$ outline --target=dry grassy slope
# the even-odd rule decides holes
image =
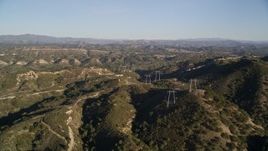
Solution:
[[[239,108],[245,111],[250,114],[255,121],[264,126],[267,127],[267,117],[266,119],[267,111],[267,95],[266,84],[267,86],[266,78],[268,74],[268,65],[265,59],[246,59],[242,58],[237,60],[231,60],[223,63],[219,62],[213,62],[199,69],[193,70],[186,72],[177,72],[176,77],[179,79],[188,81],[189,79],[194,78],[199,79],[201,86],[206,87],[207,90],[217,94],[220,97],[222,97],[227,100],[231,101],[239,106]]]
[[[132,148],[140,149],[181,150],[203,149],[212,150],[221,150],[246,149],[247,145],[246,138],[250,135],[262,135],[264,130],[262,126],[255,124],[249,116],[235,104],[227,100],[219,98],[210,94],[200,98],[183,91],[177,91],[177,100],[176,105],[171,105],[171,108],[166,108],[166,89],[152,88],[148,85],[132,85],[127,87],[122,87],[108,94],[102,96],[97,99],[93,99],[84,105],[83,114],[83,120],[84,124],[81,130],[84,143],[84,148],[109,149],[116,149],[123,148],[126,150]]]
[[[132,123],[135,116],[135,109],[131,103],[130,95],[127,90],[128,90],[128,86],[118,87],[117,89],[115,85],[115,89],[109,94],[105,94],[96,99],[89,100],[84,106],[83,112],[83,122],[84,124],[81,130],[84,142],[84,149],[89,148],[95,148],[98,150],[102,150],[121,149],[125,150],[134,149],[140,150],[138,149],[146,148],[146,145],[139,141],[136,137],[132,135]]]
[[[63,76],[66,80],[63,85],[69,83],[61,96],[54,97],[50,97],[41,101],[34,102],[29,104],[23,109],[14,110],[13,113],[0,118],[1,129],[0,140],[0,146],[4,145],[8,149],[15,150],[19,148],[30,150],[34,149],[41,150],[48,148],[55,150],[71,150],[75,148],[82,150],[82,146],[85,148],[125,150],[131,149],[142,150],[197,150],[201,149],[214,150],[223,150],[246,149],[247,145],[247,136],[256,135],[264,135],[265,123],[267,123],[266,116],[266,93],[267,77],[260,72],[266,64],[262,62],[245,61],[221,66],[209,66],[213,67],[205,73],[200,70],[184,75],[184,78],[189,78],[196,77],[202,79],[216,78],[211,79],[214,83],[215,89],[212,90],[207,87],[208,93],[202,97],[197,97],[184,91],[177,91],[177,100],[175,105],[172,104],[168,109],[166,106],[166,87],[174,86],[171,84],[158,84],[155,86],[142,84],[135,80],[135,75],[120,76],[101,69],[75,69],[70,72],[59,73],[59,76]],[[254,85],[260,93],[252,93],[259,95],[248,96],[253,99],[255,107],[248,111],[242,103],[245,96],[240,96],[244,94],[248,95],[248,89],[241,91],[236,91],[247,86],[245,82],[256,77],[254,82],[261,82]],[[92,99],[89,94],[100,91],[101,93]],[[47,78],[43,74],[54,75],[54,73],[39,73],[38,77]],[[36,81],[35,77],[25,81]],[[239,83],[231,87],[234,81]],[[12,139],[23,137],[27,139]],[[236,80],[242,77],[241,81]],[[84,81],[85,77],[89,80]],[[8,142],[9,138],[13,140]],[[256,121],[260,121],[257,125]],[[215,87],[218,85],[222,87]]]
[[[250,61],[247,65],[230,73],[226,76],[220,78],[214,82],[215,84],[213,88],[217,94],[221,94],[227,99],[238,105],[240,109],[245,111],[252,117],[254,121],[262,125],[266,130],[268,124],[266,116],[268,115],[268,100],[267,87],[268,65],[266,62],[258,61]]]
[[[14,113],[13,113],[1,118],[1,129],[0,142],[0,146],[4,146],[7,148],[11,148],[16,147],[16,149],[10,149],[13,150],[34,150],[32,149],[40,150],[44,150],[45,148],[49,148],[55,150],[60,150],[64,149],[67,143],[66,138],[67,138],[64,132],[67,129],[64,126],[64,119],[67,117],[61,113],[66,110],[64,106],[60,107],[60,105],[65,100],[59,99],[47,99],[33,105]],[[21,139],[10,139],[15,137],[17,137],[19,131],[27,131],[30,133],[24,133],[20,134]],[[13,140],[7,143],[5,141],[9,139]],[[27,149],[24,148],[27,147]]]
[[[166,96],[166,91],[162,92],[162,90],[151,90],[151,91],[137,95],[134,99],[136,104],[137,112],[136,120],[134,122],[134,127],[133,131],[138,135],[138,138],[142,140],[153,149],[168,150],[181,150],[204,149],[225,150],[237,148],[237,149],[246,148],[246,143],[245,139],[247,135],[261,134],[263,131],[262,127],[254,125],[248,116],[239,110],[236,105],[224,100],[209,100],[205,98],[199,98],[183,92],[177,96],[178,100],[175,105],[171,106],[170,108],[166,108],[165,98]]]
[[[79,81],[69,85],[62,89],[65,92],[55,95],[54,93],[46,92],[49,90],[40,90],[36,92],[32,92],[32,90],[27,91],[23,91],[24,97],[20,96],[22,92],[12,91],[4,96],[6,101],[9,102],[13,100],[18,102],[23,101],[17,107],[16,109],[11,108],[5,111],[10,114],[4,114],[0,118],[0,125],[1,129],[0,138],[0,146],[5,146],[5,149],[18,150],[18,149],[33,150],[42,150],[46,149],[59,150],[63,150],[76,148],[82,151],[82,143],[80,138],[79,130],[81,119],[81,106],[76,105],[82,100],[84,101],[93,92],[100,90],[107,90],[102,93],[108,93],[110,88],[114,87],[113,81],[118,81],[117,76],[107,70],[94,68],[90,68],[88,69],[75,69],[71,71],[61,72],[62,71],[55,72],[29,72],[19,77],[28,82],[36,81],[51,75],[62,76],[67,79],[68,83],[75,81]],[[22,104],[28,101],[27,99],[34,98],[28,96],[36,96],[37,100]],[[25,139],[14,139],[8,142],[7,140],[15,137],[25,137]],[[107,74],[111,75],[112,80],[106,77]],[[67,113],[70,109],[72,107],[72,114]],[[88,79],[84,81],[80,79],[85,79],[85,73]],[[16,98],[9,98],[12,94]],[[85,98],[81,99],[80,96]],[[72,119],[70,122],[70,116]]]
[[[73,82],[82,80],[86,78],[102,77],[108,75],[112,75],[113,73],[106,69],[96,68],[77,68],[67,69],[56,71],[34,71],[30,69],[21,69],[17,71],[13,67],[9,67],[10,71],[3,71],[4,74],[1,74],[0,83],[0,99],[2,104],[0,108],[2,108],[0,115],[7,114],[8,112],[12,112],[17,111],[23,107],[24,108],[33,103],[45,97],[53,95],[58,95],[62,93],[65,89],[65,85]]]

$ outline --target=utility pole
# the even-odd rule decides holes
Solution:
[[[173,97],[173,104],[177,103],[175,102],[176,100],[175,94],[175,90],[169,90],[168,92],[167,105],[167,109],[169,107],[169,103],[171,99],[171,94]]]
[[[162,80],[161,79],[161,72],[159,71],[155,71],[155,82],[158,81]]]
[[[145,83],[151,83],[151,76],[152,75],[149,74],[145,75],[146,80],[145,78]]]

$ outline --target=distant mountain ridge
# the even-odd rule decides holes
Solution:
[[[25,44],[55,44],[74,43],[78,43],[83,42],[100,44],[113,43],[114,40],[97,39],[89,38],[81,38],[63,37],[57,37],[42,35],[24,34],[22,35],[0,35],[0,43],[4,43]]]
[[[57,37],[42,35],[27,34],[23,34],[21,35],[0,35],[0,44],[55,44],[78,44],[82,43],[91,44],[134,44],[155,45],[180,46],[183,47],[207,47],[211,46],[226,47],[232,47],[250,45],[261,45],[268,46],[268,41],[247,41],[233,40],[218,38],[202,38],[192,39],[170,40],[142,40],[144,39],[138,40],[129,40],[107,39],[84,38],[60,37]]]

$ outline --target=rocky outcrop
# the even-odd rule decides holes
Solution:
[[[44,59],[40,59],[36,60],[33,62],[34,64],[45,65],[49,64],[49,62]]]
[[[35,73],[37,72],[31,71],[28,72],[20,74],[18,74],[16,80],[17,78],[17,84],[15,85],[19,86],[20,85],[22,81],[27,80],[25,81],[32,80],[36,80],[38,77],[39,76]]]
[[[25,61],[19,61],[15,63],[17,64],[15,65],[19,65],[23,66],[29,64]]]

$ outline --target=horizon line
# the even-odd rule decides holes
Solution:
[[[163,40],[168,41],[187,40],[208,40],[206,41],[213,40],[225,40],[247,42],[268,42],[268,38],[267,40],[258,40],[240,39],[227,38],[217,37],[204,37],[186,38],[175,38],[177,39],[169,38],[136,38],[98,38],[82,36],[59,36],[47,34],[37,34],[27,33],[23,33],[21,34],[0,34],[0,36],[21,36],[26,35],[39,36],[43,36],[55,38],[65,38],[82,39],[88,39],[103,40],[107,40],[124,41],[137,41],[141,40],[154,41],[159,41]]]

